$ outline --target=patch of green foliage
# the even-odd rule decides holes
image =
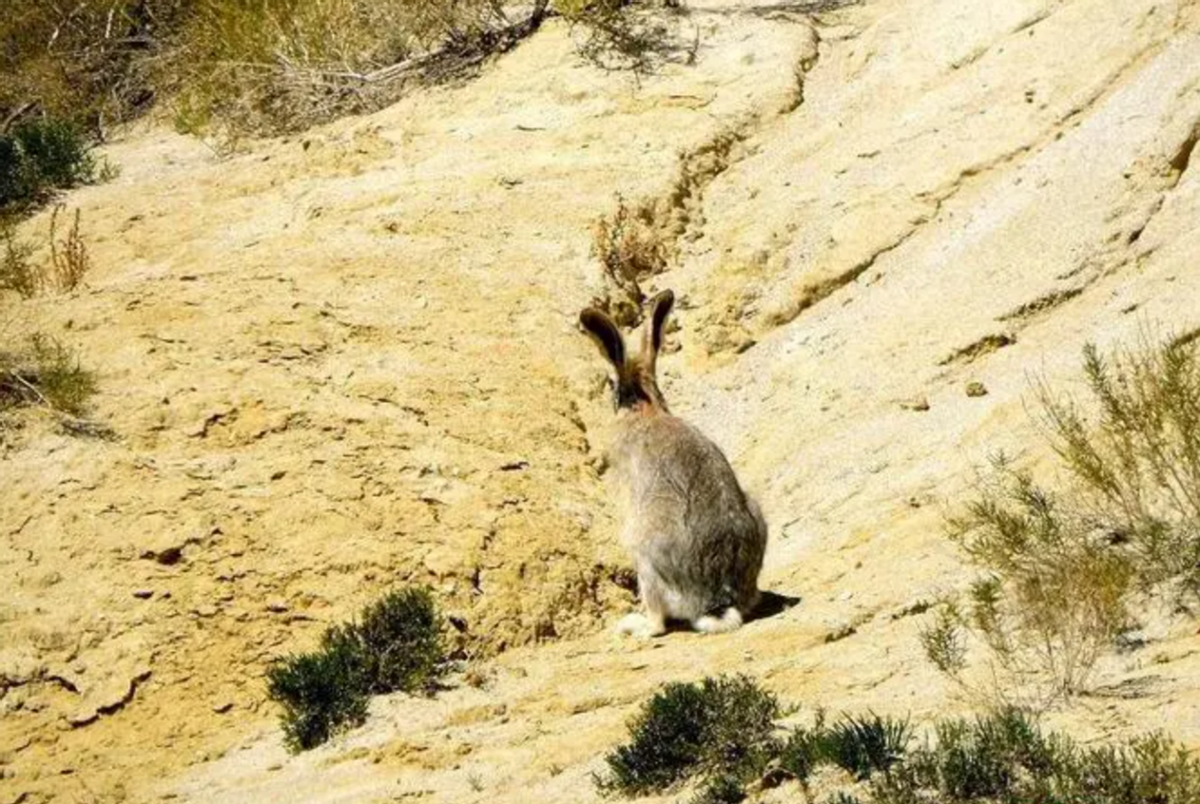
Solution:
[[[781,712],[776,698],[745,676],[717,677],[694,683],[671,683],[650,699],[629,725],[631,741],[607,755],[608,774],[595,779],[602,792],[633,796],[664,791],[689,778],[702,777],[710,784],[701,799],[709,801],[730,801],[731,789],[759,772],[777,747],[774,733],[774,721]]]
[[[1066,736],[1044,733],[1036,723],[1018,710],[1008,709],[970,721],[962,720],[943,721],[936,726],[936,741],[912,753],[907,761],[871,785],[872,804],[906,804],[917,801],[957,804],[968,802],[1002,802],[1014,804],[1183,804],[1200,800],[1200,762],[1160,735],[1139,738],[1118,746],[1083,748]]]
[[[933,724],[932,736],[914,749],[910,722],[870,714],[863,716],[844,715],[831,726],[820,711],[812,727],[798,727],[782,738],[774,722],[782,710],[776,698],[745,676],[710,678],[694,684],[668,684],[647,703],[629,725],[630,741],[606,756],[609,774],[595,779],[603,793],[639,796],[695,785],[693,804],[724,804],[747,799],[747,786],[758,780],[778,784],[790,777],[800,783],[807,801],[814,800],[808,784],[820,767],[841,767],[851,778],[839,783],[831,776],[824,801],[833,804],[1191,804],[1200,801],[1200,761],[1161,735],[1142,737],[1114,746],[1084,747],[1062,734],[1047,734],[1029,714],[1008,707],[974,719],[946,719]]]
[[[73,124],[52,118],[36,118],[17,124],[9,133],[0,133],[0,214],[12,214],[42,202],[54,191],[92,182],[97,179],[97,164],[90,152],[90,143]]]
[[[282,722],[286,743],[292,751],[308,750],[324,742],[336,734],[365,720],[369,695],[399,691],[432,693],[446,668],[445,648],[442,637],[442,619],[430,591],[418,587],[393,592],[363,610],[357,620],[325,630],[318,651],[290,656],[275,664],[268,672],[268,694],[283,707]]]

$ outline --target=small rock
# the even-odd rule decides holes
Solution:
[[[149,599],[154,595],[153,590],[147,589],[139,589],[132,592],[133,597],[143,600]]]
[[[278,599],[274,599],[267,602],[265,606],[266,611],[273,613],[286,613],[289,609],[288,605],[283,601]]]
[[[227,700],[223,700],[215,703],[211,707],[213,712],[217,714],[224,714],[232,710],[235,705],[233,701]]]
[[[267,766],[266,769],[268,771],[278,771],[282,769],[282,763],[274,762]]]
[[[851,623],[846,623],[835,627],[828,632],[825,637],[824,642],[828,644],[847,638],[855,634],[857,630]]]
[[[218,613],[218,609],[214,606],[210,604],[204,604],[194,609],[195,614],[203,618],[210,618],[214,616]]]
[[[918,412],[928,411],[930,408],[930,404],[925,396],[917,396],[908,399],[902,400],[899,404],[902,409]]]
[[[976,381],[972,381],[967,384],[965,388],[966,396],[974,398],[982,397],[987,395],[988,391],[986,387],[982,382]]]

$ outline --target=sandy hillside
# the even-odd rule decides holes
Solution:
[[[596,800],[589,777],[637,704],[661,682],[721,671],[748,671],[793,702],[926,716],[969,706],[923,662],[909,605],[961,587],[970,577],[940,533],[942,514],[994,448],[1044,463],[1025,408],[1033,372],[1073,389],[1083,343],[1126,341],[1148,326],[1179,333],[1200,328],[1200,8],[1184,0],[869,0],[859,5],[692,2],[689,21],[701,30],[697,57],[638,80],[581,63],[567,27],[554,21],[468,83],[417,92],[390,109],[220,158],[200,143],[150,127],[107,148],[119,179],[72,193],[95,264],[84,288],[64,297],[0,298],[5,337],[39,329],[60,333],[101,380],[93,417],[115,431],[115,441],[69,438],[40,413],[24,416],[0,446],[0,803],[56,801],[320,802]],[[613,294],[591,253],[591,222],[615,209],[617,196],[654,201],[676,257],[652,286],[674,288],[683,300],[663,368],[668,399],[726,449],[772,525],[764,587],[800,603],[725,637],[673,634],[647,645],[616,638],[606,627],[633,602],[600,468],[610,413],[602,361],[574,324],[584,303]],[[378,698],[367,726],[299,758],[285,754],[261,678],[272,658],[313,645],[322,628],[404,581],[432,584],[462,627],[461,645],[489,681],[429,699]],[[1193,621],[1149,631],[1146,647],[1105,662],[1099,692],[1050,714],[1086,739],[1159,728],[1200,749],[1200,640]],[[45,214],[21,231],[45,239]],[[987,396],[967,397],[966,382],[983,382]]]

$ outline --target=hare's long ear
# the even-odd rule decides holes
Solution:
[[[604,313],[594,308],[587,308],[580,313],[580,322],[585,329],[597,342],[620,376],[625,370],[625,349],[624,342],[619,330],[610,318]]]
[[[665,325],[674,303],[674,293],[669,289],[661,292],[654,297],[651,302],[651,313],[643,337],[643,362],[653,374],[658,353],[662,347]]]

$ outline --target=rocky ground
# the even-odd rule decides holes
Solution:
[[[150,125],[105,149],[122,174],[113,182],[71,193],[95,265],[83,288],[65,296],[0,300],[5,338],[40,329],[60,334],[100,376],[93,418],[112,428],[112,441],[70,437],[39,411],[9,423],[0,446],[0,801],[594,801],[590,775],[636,705],[661,682],[723,671],[749,671],[789,701],[926,717],[972,707],[922,659],[913,602],[933,600],[970,580],[940,524],[989,452],[1002,448],[1035,466],[1047,463],[1027,409],[1035,378],[1076,390],[1080,347],[1200,328],[1200,155],[1200,9],[1185,0],[921,0],[775,3],[691,3],[700,49],[640,78],[582,63],[568,26],[553,22],[469,82],[420,91],[386,111],[224,155]],[[649,285],[677,290],[680,326],[662,363],[668,400],[725,448],[772,525],[764,587],[799,603],[726,637],[675,634],[646,645],[617,638],[606,626],[632,604],[600,461],[610,416],[602,361],[574,323],[580,307],[613,291],[590,252],[593,221],[615,209],[618,196],[650,200],[674,259]],[[285,754],[261,678],[272,658],[313,645],[321,629],[401,582],[431,583],[464,630],[458,638],[481,680],[430,699],[380,698],[366,727],[298,758]],[[1194,623],[1158,617],[1143,649],[1106,659],[1095,692],[1049,714],[1085,740],[1160,728],[1200,748],[1200,640]],[[21,232],[45,240],[45,214]]]

